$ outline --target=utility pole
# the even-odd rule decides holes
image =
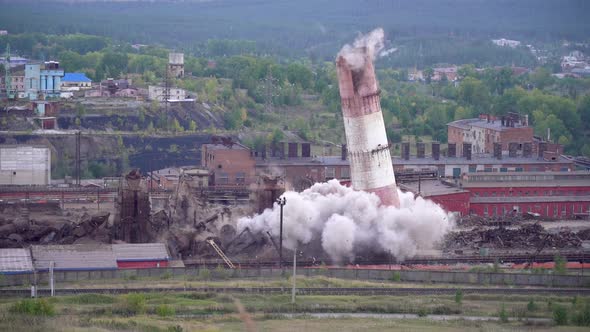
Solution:
[[[293,273],[292,277],[293,281],[292,290],[292,297],[291,301],[293,305],[295,302],[296,284],[296,264],[297,248],[295,248],[293,252]]]
[[[76,162],[75,166],[76,170],[76,186],[80,188],[81,168],[80,164],[81,162],[81,154],[80,150],[81,138],[81,132],[79,129],[76,133],[76,154],[75,152],[76,158]]]
[[[277,200],[278,205],[279,203],[280,209],[280,225],[279,254],[279,268],[282,268],[283,259],[282,256],[283,235],[283,208],[286,203],[286,198],[284,197],[279,197]]]
[[[12,86],[11,63],[10,44],[7,44],[6,48],[5,67],[5,84],[6,96],[8,100],[11,100],[15,98],[15,92],[12,88]]]
[[[50,261],[49,265],[50,281],[50,285],[51,297],[55,296],[54,279],[54,265],[55,265],[54,261]]]
[[[168,131],[169,127],[169,121],[168,104],[170,97],[169,70],[169,62],[166,66],[165,81],[165,87],[164,96],[166,120],[166,131]]]

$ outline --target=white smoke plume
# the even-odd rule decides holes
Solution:
[[[287,203],[284,207],[283,239],[285,247],[292,249],[309,243],[314,240],[321,240],[323,250],[337,263],[349,262],[354,257],[356,252],[369,249],[378,252],[389,252],[399,260],[413,256],[418,249],[429,249],[451,229],[454,223],[452,216],[433,202],[419,197],[415,199],[412,193],[400,193],[400,208],[380,205],[380,200],[375,194],[359,191],[343,186],[336,179],[325,183],[318,183],[300,193],[290,191],[283,193]],[[238,220],[239,232],[247,227],[254,233],[270,231],[273,237],[278,237],[280,226],[279,215],[280,209],[276,202],[272,209],[267,209],[261,214],[250,217],[243,217]]]
[[[338,56],[343,56],[350,66],[352,70],[358,70],[363,68],[365,63],[365,54],[368,54],[370,59],[374,60],[375,56],[384,46],[384,32],[382,28],[378,28],[366,34],[359,36],[352,45],[348,44],[344,45],[338,54]]]

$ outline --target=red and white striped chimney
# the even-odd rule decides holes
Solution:
[[[357,70],[352,67],[341,54],[336,60],[343,117],[351,171],[351,182],[354,189],[375,193],[381,200],[381,204],[399,207],[399,200],[384,122],[380,104],[380,90],[376,79],[371,55],[365,49],[361,49],[364,59],[364,66]]]

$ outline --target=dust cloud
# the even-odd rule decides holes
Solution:
[[[359,36],[352,45],[348,44],[344,45],[338,54],[338,56],[342,56],[349,65],[352,70],[359,70],[363,68],[365,64],[365,55],[369,55],[369,59],[374,60],[375,56],[384,46],[384,32],[382,28],[378,28],[364,35]]]
[[[418,249],[429,249],[447,233],[454,225],[453,217],[433,202],[420,197],[414,198],[414,194],[399,192],[400,208],[381,205],[378,197],[374,194],[356,190],[342,185],[335,179],[325,183],[317,183],[310,188],[300,193],[289,191],[282,195],[287,199],[284,207],[283,240],[284,246],[291,249],[308,244],[315,240],[320,240],[323,249],[335,263],[347,263],[355,257],[355,253],[365,250],[389,253],[401,260],[415,255]],[[278,238],[280,225],[279,217],[280,207],[275,203],[273,209],[267,209],[261,214],[249,217],[243,217],[238,220],[238,228],[240,232],[247,227],[254,233],[270,231],[273,237]]]

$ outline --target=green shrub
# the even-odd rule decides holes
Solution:
[[[167,332],[182,332],[184,331],[182,327],[179,325],[175,325],[177,326],[172,326],[167,329]]]
[[[123,275],[123,279],[127,281],[133,281],[137,280],[137,275],[133,274],[129,272],[125,272]]]
[[[71,303],[84,304],[110,304],[114,303],[114,299],[113,297],[109,295],[97,294],[80,294],[82,295],[78,295],[71,298]]]
[[[590,303],[586,303],[582,309],[574,313],[574,314],[572,318],[572,322],[576,325],[581,326],[590,326]]]
[[[201,280],[210,280],[211,276],[211,273],[209,269],[200,269],[198,275],[198,279]]]
[[[533,300],[530,300],[528,304],[527,305],[527,310],[531,312],[538,310],[538,307]]]
[[[44,299],[24,299],[14,304],[10,307],[9,311],[13,313],[20,314],[40,316],[52,316],[56,313],[53,304]]]
[[[494,261],[492,268],[492,272],[496,273],[500,273],[501,272],[500,267],[499,260],[496,258]]]
[[[421,317],[426,317],[428,313],[428,310],[425,308],[420,308],[417,313],[418,316]]]
[[[164,280],[172,278],[172,273],[169,271],[166,272],[160,276],[160,279]]]
[[[130,314],[141,314],[145,313],[146,307],[146,298],[144,294],[138,293],[127,294],[125,301],[125,310]]]
[[[452,308],[448,306],[444,305],[440,305],[433,308],[432,307],[431,313],[435,315],[446,315],[457,314],[461,314],[461,310],[456,308]]]
[[[568,321],[568,316],[566,308],[562,306],[558,305],[554,305],[553,308],[553,316],[554,322],[558,325],[566,325]]]
[[[174,307],[167,305],[164,304],[159,306],[156,309],[156,314],[161,317],[168,317],[175,316],[175,311]]]
[[[555,267],[554,268],[554,273],[557,274],[566,274],[567,272],[567,260],[559,254],[556,254],[554,258]]]
[[[455,295],[455,301],[457,304],[461,304],[462,303],[463,295],[463,291],[461,289],[457,289]]]
[[[498,314],[498,316],[501,322],[503,323],[507,323],[508,321],[508,315],[506,310],[505,305],[506,304],[502,303],[500,310]]]
[[[190,293],[180,294],[181,297],[193,300],[203,300],[212,298],[218,296],[217,294],[213,293],[204,293],[194,292]]]
[[[215,269],[215,277],[219,278],[220,279],[229,279],[229,274],[230,272],[222,266],[220,265],[218,265]]]
[[[396,271],[397,272],[393,272],[391,279],[392,281],[397,282],[401,281],[401,276],[400,272]]]

